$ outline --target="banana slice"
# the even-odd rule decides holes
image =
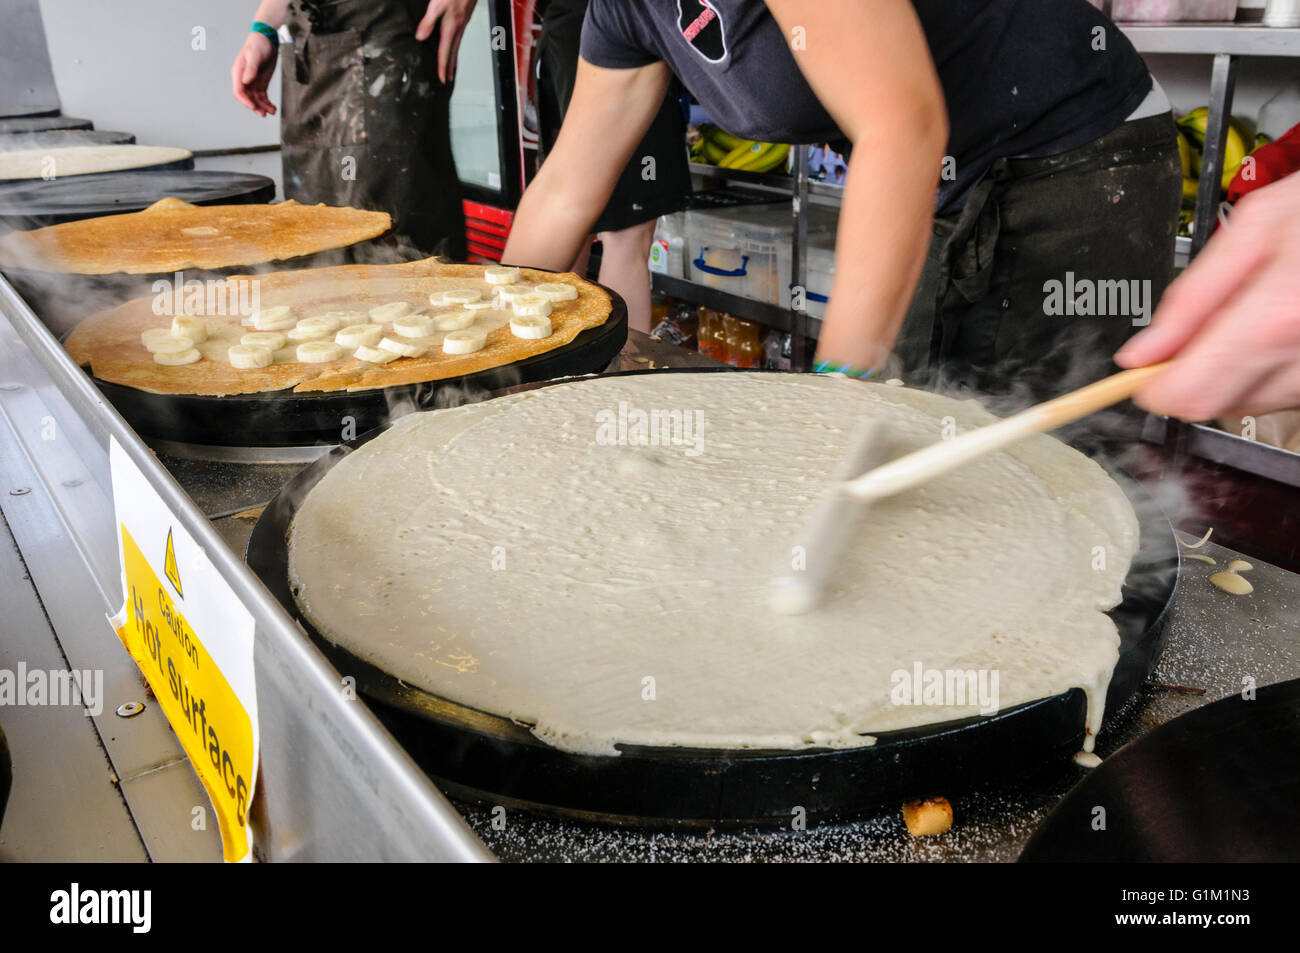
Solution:
[[[545,295],[551,302],[559,302],[578,299],[578,290],[574,286],[562,283],[542,283],[535,286],[534,292]]]
[[[482,349],[486,342],[486,334],[482,329],[474,328],[468,328],[449,332],[443,338],[443,351],[448,354],[457,355],[472,353]]]
[[[477,316],[475,312],[466,310],[459,310],[440,313],[432,316],[432,321],[435,328],[442,331],[454,331],[470,327],[475,321]]]
[[[187,338],[172,336],[168,330],[166,337],[155,337],[146,345],[154,354],[175,355],[194,348],[194,342]]]
[[[497,289],[497,296],[503,304],[511,304],[515,298],[534,293],[533,286],[522,284],[513,284],[503,286]]]
[[[250,317],[250,324],[259,331],[285,331],[295,326],[296,321],[289,306],[279,306],[255,311]]]
[[[485,269],[484,279],[488,284],[497,285],[509,285],[517,281],[520,275],[519,268],[507,266],[490,266]]]
[[[412,344],[403,340],[386,337],[380,341],[378,347],[403,357],[418,357],[424,354],[427,349],[423,346]]]
[[[346,349],[353,350],[361,346],[375,346],[383,336],[383,326],[376,324],[360,324],[342,328],[337,332],[334,341]]]
[[[302,319],[288,333],[289,340],[297,342],[330,338],[340,328],[340,321],[332,316],[324,315]]]
[[[545,295],[533,293],[515,297],[511,304],[515,316],[546,316],[552,313],[551,301]]]
[[[296,353],[297,360],[302,363],[323,363],[335,361],[343,357],[345,352],[343,347],[333,341],[316,340],[303,343],[297,346]]]
[[[286,334],[279,332],[252,332],[241,335],[240,344],[268,349],[272,351],[278,350],[286,345],[287,341]]]
[[[544,339],[552,334],[552,325],[549,317],[542,315],[524,315],[512,318],[510,324],[512,332],[516,337],[527,339]]]
[[[483,296],[481,291],[474,289],[456,289],[447,291],[442,294],[442,304],[451,305],[464,305],[481,300]]]
[[[395,301],[370,309],[369,314],[372,321],[379,323],[388,323],[411,312],[411,307],[406,301]]]
[[[490,300],[479,300],[462,304],[463,309],[475,312],[492,309],[496,307],[496,301]]]
[[[420,314],[412,314],[393,320],[393,329],[399,336],[411,338],[424,337],[433,333],[435,329],[434,321],[428,315]]]
[[[170,328],[152,328],[141,332],[141,340],[146,349],[153,353],[160,347],[166,347],[171,346],[173,342],[181,341],[183,338],[173,335]],[[192,340],[188,346],[192,346]]]
[[[363,361],[374,364],[387,364],[400,357],[395,351],[363,345],[356,349],[355,357]]]
[[[272,363],[272,350],[254,345],[238,344],[230,347],[228,351],[228,360],[232,366],[242,369],[256,369],[266,367]]]
[[[205,341],[208,336],[206,323],[202,317],[178,315],[173,318],[170,333],[175,336],[187,338],[196,344]]]
[[[155,352],[152,357],[156,363],[168,366],[179,366],[196,362],[202,357],[201,353],[192,345],[177,352]]]

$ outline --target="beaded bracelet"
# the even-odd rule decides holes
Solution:
[[[851,377],[865,379],[869,378],[877,373],[876,369],[866,369],[850,364],[837,365],[832,360],[823,360],[812,369],[816,373],[836,373]]]
[[[278,46],[280,42],[280,38],[276,29],[268,24],[260,21],[254,21],[251,25],[251,31],[263,35],[271,42],[273,46]]]

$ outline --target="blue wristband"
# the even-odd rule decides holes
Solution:
[[[261,21],[254,21],[251,25],[251,31],[263,35],[277,48],[280,43],[280,39],[278,33],[275,28]]]
[[[866,369],[850,364],[838,365],[830,360],[824,360],[814,367],[814,373],[837,373],[856,378],[867,379],[878,373],[875,369]]]

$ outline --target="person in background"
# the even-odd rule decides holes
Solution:
[[[1147,306],[1171,280],[1181,180],[1177,135],[1168,101],[1125,35],[1085,0],[764,0],[590,0],[573,99],[551,157],[522,201],[503,257],[514,264],[566,268],[657,111],[673,72],[722,128],[747,139],[796,143],[852,141],[837,240],[837,271],[818,343],[817,366],[862,375],[883,367],[892,352],[912,380],[943,372],[954,383],[986,392],[1014,390],[1017,400],[1042,399],[1114,371],[1112,355],[1149,318],[1133,309],[1117,314],[1052,314],[1046,287],[1050,281],[1122,282],[1142,289]]]
[[[1136,367],[1171,359],[1171,367],[1150,381],[1134,398],[1149,411],[1194,421],[1268,413],[1300,407],[1300,293],[1296,292],[1300,269],[1300,172],[1243,197],[1229,218],[1182,276],[1169,287],[1148,329],[1131,340],[1115,357],[1123,367]]]
[[[284,192],[287,199],[389,212],[394,227],[386,238],[403,256],[441,254],[460,261],[466,257],[465,225],[449,130],[449,106],[460,40],[478,0],[261,0],[250,32],[231,69],[234,98],[263,117],[276,114],[267,89],[277,61],[278,28],[287,23],[294,42],[280,53],[283,113],[281,127]]]
[[[623,170],[593,228],[599,234],[602,250],[598,280],[621,296],[627,305],[630,329],[651,331],[651,283],[648,260],[658,217],[681,209],[691,188],[685,142],[686,122],[674,90],[670,88],[628,164]],[[543,25],[537,48],[538,63],[537,84],[540,158],[544,161],[554,146],[571,99],[578,68],[580,36],[589,0],[552,0],[543,7]],[[586,274],[590,241],[565,269]],[[593,151],[604,147],[599,143],[592,143]]]

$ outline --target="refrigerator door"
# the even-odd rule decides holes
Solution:
[[[520,138],[517,114],[514,37],[510,0],[484,0],[478,4],[461,41],[450,116],[452,146],[464,198],[505,209],[516,207],[523,187],[520,171]]]

